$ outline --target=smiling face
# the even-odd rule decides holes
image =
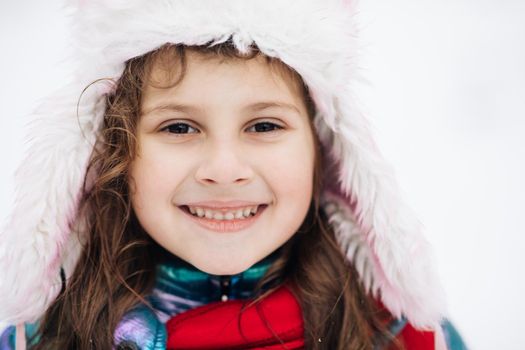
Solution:
[[[314,166],[314,140],[305,104],[298,88],[290,79],[272,69],[261,55],[249,60],[211,58],[187,49],[186,53],[187,65],[185,75],[179,83],[169,89],[146,85],[142,97],[142,114],[137,125],[137,155],[130,167],[130,192],[132,206],[141,225],[154,240],[167,250],[205,272],[222,275],[242,272],[284,244],[296,231],[304,220],[312,199]],[[151,75],[154,82],[162,82],[167,72],[155,63]]]

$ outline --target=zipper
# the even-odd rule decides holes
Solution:
[[[220,276],[220,287],[221,301],[224,302],[228,301],[230,296],[231,290],[231,276]]]

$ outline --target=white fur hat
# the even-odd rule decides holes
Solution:
[[[79,256],[79,244],[70,232],[72,224],[79,221],[77,209],[87,165],[105,109],[105,96],[113,88],[97,83],[86,90],[77,109],[78,97],[88,84],[100,78],[119,78],[127,60],[155,49],[168,42],[195,45],[231,40],[242,53],[253,43],[266,55],[278,58],[299,73],[309,88],[317,109],[315,123],[320,138],[337,170],[330,188],[325,188],[322,195],[323,205],[336,232],[341,248],[357,269],[366,288],[379,298],[395,317],[405,316],[412,325],[421,328],[434,328],[445,313],[444,294],[433,266],[432,252],[422,233],[422,226],[403,202],[391,168],[375,146],[367,119],[358,109],[354,92],[358,80],[355,5],[353,0],[115,0],[78,0],[72,7],[72,59],[75,65],[71,83],[46,99],[35,115],[30,151],[17,171],[16,203],[11,216],[0,232],[0,320],[12,324],[36,321],[44,312],[61,289],[60,266],[70,275]]]

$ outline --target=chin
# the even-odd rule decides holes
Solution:
[[[243,272],[249,268],[258,261],[243,261],[235,259],[230,256],[226,259],[212,259],[203,261],[199,261],[191,262],[195,267],[204,272],[215,275],[233,275],[238,274]]]

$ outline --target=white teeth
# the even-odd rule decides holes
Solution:
[[[244,219],[256,214],[259,206],[257,205],[229,211],[206,209],[198,207],[188,206],[190,213],[201,218],[204,217],[208,219],[223,220]]]
[[[197,211],[197,215],[200,217],[203,217],[204,215],[204,210],[201,208],[197,208],[196,211]]]

